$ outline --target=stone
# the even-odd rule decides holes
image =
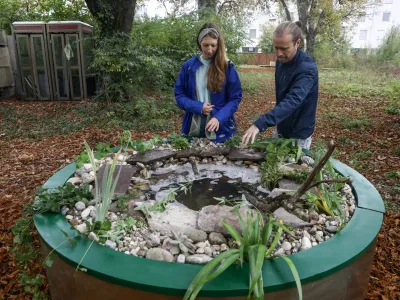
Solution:
[[[215,244],[219,245],[223,244],[227,244],[227,242],[224,236],[220,233],[215,232],[211,232],[209,235],[208,240],[209,240],[211,244]]]
[[[171,232],[173,231],[182,233],[195,242],[201,242],[207,240],[207,235],[204,231],[200,230],[197,225],[199,213],[184,206],[167,205],[165,212],[152,212],[150,218],[148,218],[148,225],[151,229],[159,231]]]
[[[226,155],[230,152],[230,148],[228,147],[217,147],[215,148],[203,150],[198,152],[198,155],[201,157],[209,157],[222,155]],[[222,157],[221,161],[223,159]]]
[[[78,225],[74,227],[77,229],[75,230],[77,230],[81,233],[86,233],[87,231],[87,227],[86,223],[83,223]]]
[[[89,208],[89,207],[85,209],[81,212],[81,215],[82,219],[86,219],[90,214],[90,212],[93,210]]]
[[[211,257],[213,252],[213,249],[210,247],[205,247],[204,250],[204,254],[206,254],[206,255]]]
[[[255,162],[262,162],[265,158],[265,154],[261,152],[256,152],[252,149],[245,149],[233,148],[229,150],[228,158],[229,160],[236,161],[241,161],[245,160]]]
[[[329,232],[330,233],[336,233],[338,229],[338,227],[336,226],[328,226],[324,228],[326,229],[325,230]]]
[[[316,242],[312,242],[312,245],[313,247],[318,245],[318,243]]]
[[[204,248],[198,248],[196,251],[196,253],[200,254],[204,254],[205,253]]]
[[[206,232],[217,232],[225,234],[229,234],[228,233],[225,228],[222,224],[222,220],[225,220],[228,224],[232,225],[235,229],[241,232],[238,216],[236,211],[232,211],[232,207],[226,206],[214,205],[210,205],[202,208],[198,215],[198,228]],[[248,209],[242,207],[238,210],[245,223],[247,222],[247,213]]]
[[[317,212],[313,210],[310,210],[309,213],[309,219],[312,220],[318,221],[319,220],[319,216]]]
[[[155,247],[159,246],[161,242],[160,243],[160,238],[156,235],[154,234],[150,234],[148,237],[147,242],[153,247]]]
[[[95,181],[95,177],[92,175],[88,173],[83,173],[81,179],[82,179],[82,183],[91,183]]]
[[[276,251],[275,251],[274,255],[277,256],[283,256],[284,254],[284,249],[282,248],[280,248]]]
[[[70,183],[74,185],[78,185],[82,183],[82,179],[79,177],[74,177],[70,178],[67,182],[68,183]]]
[[[206,243],[204,242],[200,242],[195,245],[197,248],[202,248],[206,247]]]
[[[220,247],[220,252],[223,252],[229,250],[229,248],[226,244],[222,244]]]
[[[304,236],[301,240],[301,250],[306,250],[312,247],[312,245],[310,239],[308,237]]]
[[[184,264],[186,259],[185,255],[181,254],[179,255],[178,256],[176,262],[182,264]]]
[[[289,241],[284,241],[282,244],[282,248],[284,251],[288,251],[291,250],[292,246],[291,243],[287,242]]]
[[[187,263],[198,264],[205,264],[212,260],[212,258],[211,257],[204,254],[193,254],[195,255],[190,255],[186,257],[186,261]]]
[[[75,206],[76,210],[81,211],[85,209],[86,207],[85,203],[81,201],[79,201],[75,203]]]
[[[171,262],[173,261],[173,255],[169,252],[161,248],[151,248],[153,249],[149,249],[146,254],[146,258],[149,259],[160,261]]]
[[[117,197],[122,196],[126,194],[128,190],[130,185],[131,179],[136,172],[137,172],[139,168],[135,166],[125,165],[117,165],[114,172],[113,177],[113,181],[114,181],[119,172],[119,176],[118,179],[114,193],[114,197]],[[99,190],[101,193],[104,173],[106,165],[102,165],[98,171],[97,178],[99,186]]]
[[[90,232],[88,236],[88,239],[98,242],[99,241],[99,237],[93,232]]]
[[[283,207],[279,208],[273,212],[273,216],[283,221],[284,224],[297,228],[299,228],[307,226],[311,226],[315,225],[312,223],[308,223],[304,221],[296,216],[288,212],[283,208],[281,208]]]
[[[73,219],[73,216],[71,215],[66,215],[66,219],[69,221]]]
[[[280,189],[289,190],[298,190],[300,188],[301,184],[299,184],[291,180],[287,179],[281,179],[278,184]]]
[[[138,153],[131,156],[126,161],[130,164],[135,164],[139,162],[143,164],[151,164],[157,161],[162,161],[176,156],[176,151],[168,150],[149,150],[142,153]]]
[[[93,170],[92,164],[90,163],[85,163],[83,166],[86,172],[89,172]]]
[[[267,198],[267,199],[275,201],[280,201],[288,199],[295,191],[291,190],[276,188],[274,188],[269,194]]]
[[[117,245],[116,243],[110,240],[106,240],[106,243],[105,241],[104,246],[109,248],[112,249],[116,249]]]
[[[311,157],[307,156],[302,156],[301,159],[302,162],[308,165],[314,165],[315,161]]]
[[[284,176],[289,176],[289,177],[294,173],[305,171],[309,172],[312,169],[306,165],[300,165],[293,163],[289,164],[285,164],[281,166],[280,170],[283,172]]]
[[[65,215],[63,216],[67,215],[67,214],[69,210],[69,208],[65,206],[63,207],[62,207],[61,211],[62,215]]]

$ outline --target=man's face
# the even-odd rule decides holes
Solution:
[[[202,40],[200,44],[203,58],[207,60],[211,60],[215,54],[217,50],[218,46],[218,40],[214,38],[209,36],[205,36]]]
[[[299,39],[295,42],[293,42],[293,36],[290,34],[283,34],[285,35],[280,35],[278,36],[274,35],[273,38],[273,42],[276,55],[278,59],[281,63],[286,63],[290,61],[295,55],[300,44],[300,39]]]

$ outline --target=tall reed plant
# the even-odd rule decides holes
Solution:
[[[106,164],[105,167],[102,182],[101,191],[99,185],[97,173],[97,164],[95,160],[94,153],[85,140],[85,147],[93,170],[95,174],[95,196],[96,204],[95,208],[96,216],[96,221],[103,225],[106,215],[106,214],[113,199],[115,189],[121,172],[121,167],[113,179],[116,168],[118,155],[121,153],[121,148],[115,155],[111,165]]]
[[[200,272],[196,275],[184,296],[184,300],[194,300],[204,285],[204,284],[218,276],[234,263],[239,263],[242,265],[245,260],[248,263],[250,272],[249,276],[250,280],[250,284],[247,299],[253,296],[253,299],[258,300],[264,299],[264,287],[262,273],[262,269],[264,260],[269,258],[276,247],[283,231],[290,232],[281,222],[271,217],[264,226],[261,226],[264,222],[259,211],[254,218],[252,213],[247,212],[247,223],[245,223],[236,208],[239,219],[242,235],[234,228],[223,220],[222,223],[225,228],[232,236],[241,247],[238,249],[231,249],[219,255],[204,266]],[[302,289],[299,275],[295,266],[291,260],[287,257],[282,257],[289,267],[292,273],[296,283],[298,291],[299,299],[302,300]],[[273,241],[269,244],[269,240],[274,234]]]

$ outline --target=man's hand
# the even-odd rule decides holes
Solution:
[[[250,140],[252,144],[253,143],[254,143],[256,136],[259,132],[259,129],[254,125],[252,125],[245,133],[242,138],[242,145],[246,146],[249,142]]]
[[[209,131],[218,131],[219,127],[219,122],[215,117],[211,119],[206,125],[205,129]]]
[[[209,102],[205,102],[203,105],[202,109],[202,113],[205,115],[207,115],[211,113],[214,106],[215,105],[211,105]]]

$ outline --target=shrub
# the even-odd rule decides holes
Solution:
[[[115,36],[101,40],[95,52],[95,58],[92,67],[99,76],[99,85],[96,98],[108,102],[120,102],[133,98],[139,94],[145,92],[157,92],[171,88],[173,85],[182,62],[187,57],[187,53],[177,50],[144,46],[139,44],[128,36],[123,34],[116,34]]]
[[[389,98],[389,102],[387,107],[386,108],[386,112],[387,112],[391,114],[400,114],[400,80],[394,80],[390,85]]]

